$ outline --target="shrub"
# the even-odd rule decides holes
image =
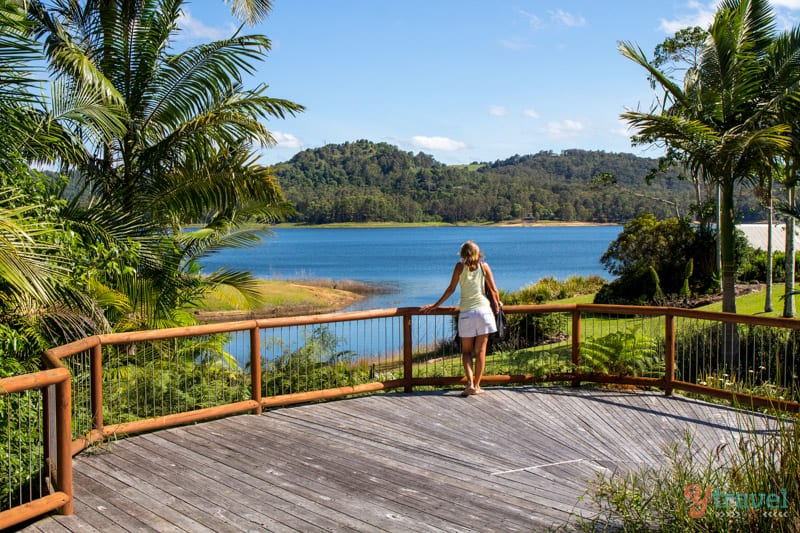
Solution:
[[[595,293],[608,283],[597,274],[589,277],[571,276],[562,282],[552,277],[546,277],[513,293],[504,293],[501,300],[507,304],[520,305],[540,304]]]
[[[800,501],[796,496],[800,487],[800,433],[797,417],[791,420],[768,419],[769,428],[765,431],[749,419],[741,424],[742,436],[736,446],[721,444],[712,451],[700,450],[688,433],[682,443],[675,443],[665,450],[666,465],[658,467],[649,467],[621,473],[599,474],[586,493],[599,512],[593,517],[576,517],[578,527],[586,532],[609,531],[657,531],[666,533],[747,531],[754,532],[796,532],[800,526]]]
[[[658,303],[670,295],[685,294],[703,294],[716,287],[714,276],[715,268],[714,252],[715,248],[715,236],[712,230],[692,226],[688,220],[671,218],[659,221],[651,214],[646,213],[637,217],[626,225],[622,233],[614,240],[601,258],[601,262],[608,271],[618,277],[599,293],[594,303],[629,304]]]

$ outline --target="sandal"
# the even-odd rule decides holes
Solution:
[[[464,397],[475,394],[475,390],[472,386],[468,386],[461,392],[461,396]]]

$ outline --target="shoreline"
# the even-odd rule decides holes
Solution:
[[[586,222],[578,221],[574,222],[556,221],[532,221],[515,220],[502,222],[482,223],[440,223],[436,222],[422,223],[415,223],[411,222],[405,223],[395,222],[337,223],[309,225],[305,224],[281,223],[265,226],[265,229],[338,229],[361,228],[371,229],[392,228],[459,227],[590,227],[613,226],[622,226],[622,223],[602,222]]]
[[[539,221],[537,222],[513,222],[492,224],[493,226],[502,227],[593,227],[616,226],[621,226],[624,224],[616,223],[574,222],[565,222],[555,221],[551,222],[547,221]]]
[[[280,280],[258,279],[265,300],[259,308],[253,309],[197,309],[193,313],[197,321],[203,323],[215,323],[231,321],[311,315],[338,312],[362,300],[368,296],[382,291],[381,287],[350,280],[336,280],[322,278],[302,280]],[[292,292],[292,298],[285,296],[288,291]]]

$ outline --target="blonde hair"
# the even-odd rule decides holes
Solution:
[[[464,264],[471,269],[473,269],[477,267],[479,263],[484,257],[477,244],[474,241],[470,240],[462,244],[460,251],[460,256]]]

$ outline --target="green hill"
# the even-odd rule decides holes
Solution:
[[[694,196],[692,185],[678,179],[675,171],[648,181],[648,175],[659,165],[657,160],[624,153],[609,153],[601,151],[568,150],[561,153],[541,152],[531,155],[516,155],[505,160],[449,166],[438,162],[430,155],[402,151],[390,144],[361,140],[351,143],[333,144],[300,152],[287,162],[276,165],[274,170],[289,200],[296,206],[297,215],[290,221],[311,224],[346,222],[501,222],[528,217],[538,220],[597,222],[624,222],[643,212],[651,212],[660,218],[676,215],[675,202],[680,216],[687,215]],[[757,217],[755,200],[749,201],[746,196],[738,203],[744,214]],[[603,175],[613,175],[616,185],[596,185],[596,177]]]

